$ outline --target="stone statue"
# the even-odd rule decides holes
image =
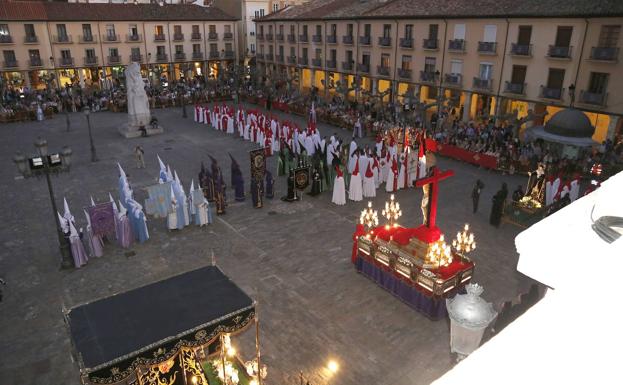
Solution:
[[[129,126],[138,128],[147,126],[150,122],[150,117],[149,102],[144,88],[145,86],[141,76],[139,65],[135,62],[130,63],[125,70],[126,81],[127,99]]]

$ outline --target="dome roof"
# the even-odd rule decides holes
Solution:
[[[564,109],[554,114],[545,125],[544,130],[548,133],[567,137],[582,138],[589,138],[593,136],[595,129],[592,125],[588,117],[581,111],[572,108],[568,109]]]

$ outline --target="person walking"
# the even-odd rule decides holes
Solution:
[[[134,150],[137,168],[145,168],[144,157],[144,151],[140,145],[137,145]]]
[[[472,191],[473,211],[473,213],[476,213],[478,209],[480,194],[482,190],[484,187],[484,183],[479,179],[478,179]]]

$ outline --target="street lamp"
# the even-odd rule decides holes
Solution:
[[[87,120],[89,137],[90,143],[91,157],[91,161],[93,162],[97,162],[98,160],[96,153],[96,150],[94,146],[91,128],[90,119],[90,108],[86,107],[83,111],[85,116]]]
[[[570,98],[570,107],[573,107],[575,98],[575,90],[576,88],[574,84],[571,84],[568,90]]]
[[[54,220],[56,227],[61,255],[61,268],[70,268],[73,264],[70,252],[70,248],[68,240],[62,232],[58,216],[58,211],[55,200],[50,174],[57,174],[65,171],[69,171],[71,163],[72,151],[69,147],[65,146],[59,153],[55,153],[48,155],[47,141],[39,137],[34,144],[37,149],[37,155],[30,157],[26,157],[22,152],[17,152],[13,159],[19,172],[24,178],[45,175],[51,200]]]

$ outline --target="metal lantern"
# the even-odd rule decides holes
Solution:
[[[480,344],[485,329],[497,315],[491,303],[488,303],[480,297],[483,291],[482,285],[474,284],[468,284],[466,287],[467,294],[463,294],[457,295],[453,298],[446,299],[446,304],[451,322],[451,352],[459,354],[459,360],[470,354],[477,349]]]

